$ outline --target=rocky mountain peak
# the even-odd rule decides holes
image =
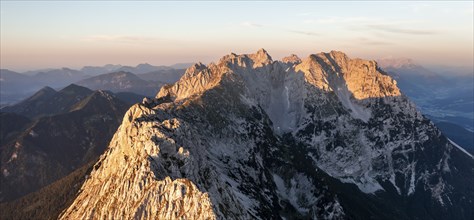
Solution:
[[[282,58],[282,62],[285,63],[297,64],[301,63],[301,59],[296,55],[294,54],[290,54],[292,55]]]
[[[39,97],[45,96],[49,96],[53,95],[57,93],[57,91],[52,88],[48,86],[46,86],[42,88],[33,95],[32,96],[30,99],[41,98]]]
[[[474,160],[457,149],[426,119],[417,111],[414,105],[401,94],[393,80],[379,71],[375,62],[350,58],[342,52],[335,52],[314,54],[295,65],[273,60],[263,49],[254,54],[226,55],[216,64],[196,64],[189,68],[186,74],[173,85],[162,87],[156,98],[133,106],[129,109],[109,146],[82,187],[74,202],[62,214],[62,219],[107,218],[153,218],[174,219],[178,218],[233,219],[320,219],[369,218],[385,219],[388,215],[398,219],[426,218],[426,213],[437,213],[443,218],[452,213],[466,213],[466,220],[473,216],[468,211],[472,206],[472,199],[463,199],[456,195],[465,195],[457,191],[472,183]],[[474,197],[472,190],[468,190],[469,198]],[[421,202],[427,206],[416,206]]]
[[[329,53],[330,54],[325,54],[325,56],[328,56],[332,58],[337,64],[342,65],[346,63],[347,63],[350,58],[344,53],[340,51],[334,51],[334,50]]]
[[[232,53],[221,58],[218,65],[223,65],[229,67],[251,68],[256,68],[271,64],[273,61],[271,57],[267,52],[267,51],[262,48],[263,49],[259,49],[256,53],[252,54],[247,54],[237,55],[234,53]]]
[[[93,91],[85,87],[80,86],[75,84],[70,84],[59,91],[60,93],[72,95],[75,94],[80,95],[85,94],[89,94],[93,92]]]
[[[247,55],[253,60],[254,64],[254,67],[263,65],[267,64],[271,64],[273,62],[271,57],[267,52],[265,49],[261,48],[254,54]]]
[[[193,64],[192,66],[187,69],[186,70],[185,75],[192,77],[193,76],[200,72],[202,70],[206,68],[206,66],[200,62]]]
[[[46,86],[47,87],[44,87],[38,91],[26,100],[22,101],[23,103],[30,102],[36,100],[40,100],[44,101],[48,99],[57,93],[58,92],[50,87]]]
[[[257,53],[238,55],[232,53],[221,58],[217,65],[211,64],[207,66],[200,63],[195,64],[187,70],[185,76],[172,86],[162,88],[156,98],[167,96],[180,100],[194,95],[198,95],[218,85],[225,74],[232,74],[239,78],[263,108],[285,110],[289,110],[293,102],[300,103],[307,92],[303,85],[306,82],[318,89],[325,91],[334,91],[346,107],[366,121],[371,117],[368,111],[358,107],[358,102],[372,98],[401,96],[394,80],[379,71],[375,61],[370,61],[359,59],[352,59],[342,52],[335,51],[310,55],[307,59],[301,60],[295,55],[285,58],[281,61],[273,62],[270,56],[265,50],[261,49]],[[283,113],[270,113],[275,117],[275,121],[279,121]],[[284,65],[289,62],[297,64],[289,68]],[[301,107],[291,107],[298,108],[297,112],[303,111]],[[271,99],[263,96],[275,96]],[[292,126],[286,125],[288,129]]]
[[[49,92],[55,92],[57,91],[52,88],[48,86],[46,86],[42,88],[38,91]]]
[[[141,63],[136,66],[138,68],[146,68],[153,67],[151,64],[147,63]]]
[[[321,53],[314,55],[310,55],[306,62],[304,62],[295,68],[307,73],[307,79],[322,89],[336,91],[346,88],[351,94],[349,95],[360,101],[361,100],[369,98],[393,96],[400,96],[401,94],[396,85],[396,82],[388,76],[381,72],[379,70],[375,61],[364,60],[360,59],[352,59],[342,52],[332,51],[329,53]]]

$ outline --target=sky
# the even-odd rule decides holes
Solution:
[[[406,57],[424,65],[473,66],[474,28],[473,1],[454,2],[450,1],[386,1],[382,2],[374,1],[297,1],[181,1],[177,2],[157,1],[6,1],[0,0],[0,67],[20,71],[45,68],[95,66],[109,64],[136,65],[140,63],[149,63],[155,65],[170,65],[176,63],[202,62],[210,63],[229,53],[252,53],[264,47],[275,60],[291,54],[306,57],[311,54],[336,50],[344,52],[351,57],[370,59]]]

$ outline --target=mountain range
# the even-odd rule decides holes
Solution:
[[[85,164],[96,161],[103,152],[118,126],[125,112],[130,105],[123,102],[110,93],[102,91],[94,91],[72,84],[59,91],[46,87],[42,89],[29,98],[13,106],[2,109],[0,114],[1,128],[0,150],[1,156],[1,166],[2,174],[0,178],[2,185],[0,192],[0,201],[9,201],[39,189],[65,176]]]
[[[454,81],[417,65],[411,60],[394,60],[373,61],[351,58],[339,51],[313,54],[302,60],[294,54],[276,61],[262,48],[254,54],[230,54],[209,65],[197,63],[184,70],[140,64],[135,72],[119,65],[106,66],[111,72],[77,82],[87,87],[112,91],[95,91],[76,85],[70,85],[58,91],[47,86],[18,104],[1,109],[1,118],[2,200],[10,202],[0,204],[2,219],[92,219],[96,218],[193,219],[472,219],[474,215],[474,157],[456,142],[470,143],[465,127],[437,120],[436,116],[422,114],[429,101],[420,94],[436,94],[436,103],[451,99],[463,89],[450,89],[445,83]],[[101,72],[100,67],[86,67],[80,71]],[[141,103],[134,104],[143,97],[134,93],[147,94]],[[462,111],[452,104],[447,109]]]
[[[158,91],[160,87],[166,83],[161,82],[147,81],[142,79],[133,73],[119,71],[121,72],[114,72],[100,75],[79,81],[77,84],[95,90],[99,89],[104,90],[109,90],[113,92],[130,92],[147,96],[154,96]]]
[[[61,219],[104,218],[146,218],[293,219],[317,218],[332,219],[472,219],[474,195],[474,160],[472,156],[450,142],[415,106],[398,88],[395,81],[381,70],[374,61],[352,59],[340,52],[318,53],[301,60],[294,55],[275,62],[263,49],[254,54],[230,54],[209,65],[198,63],[187,69],[185,75],[174,85],[163,87],[155,99],[147,99],[129,109],[108,148],[95,165],[70,206],[61,213]]]
[[[86,83],[91,83],[94,88],[105,90],[109,89],[120,92],[124,91],[128,92],[132,91],[144,96],[154,96],[162,84],[167,83],[173,83],[177,80],[184,74],[184,70],[181,66],[185,64],[178,64],[170,66],[155,66],[148,64],[140,64],[135,67],[108,64],[104,66],[88,66],[84,67],[80,70],[75,70],[67,68],[32,71],[20,73],[5,69],[0,69],[0,101],[2,106],[14,104],[30,96],[38,90],[46,86],[56,89],[66,86],[72,83],[79,84]],[[127,77],[120,78],[116,75],[124,74],[126,71]],[[127,85],[136,87],[122,88]]]
[[[142,63],[134,67],[130,66],[114,65],[110,64],[102,66],[87,66],[83,67],[80,71],[92,76],[107,73],[124,71],[122,72],[130,72],[136,74],[143,74],[153,72],[157,72],[165,70],[182,69],[184,69],[193,64],[191,63],[180,63],[168,66],[157,66],[151,65],[147,63]]]

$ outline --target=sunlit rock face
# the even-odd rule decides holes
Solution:
[[[262,49],[254,54],[226,55],[217,62],[206,65],[198,63],[190,67],[177,83],[162,88],[155,99],[147,100],[130,108],[106,152],[99,161],[74,202],[62,215],[63,219],[89,218],[196,219],[278,219],[312,218],[333,219],[353,218],[408,219],[437,215],[443,218],[457,212],[463,218],[470,218],[474,192],[467,184],[474,183],[468,176],[473,174],[474,160],[448,142],[435,127],[416,110],[414,105],[398,90],[395,81],[381,71],[374,62],[350,58],[340,52],[320,53],[301,59],[294,55],[275,62],[266,51]],[[460,190],[467,194],[468,200],[459,197]]]
[[[175,218],[198,219],[215,219],[208,194],[199,190],[189,179],[179,178],[173,173],[158,173],[162,167],[156,167],[161,165],[159,155],[168,154],[184,165],[188,159],[190,153],[182,148],[174,149],[175,143],[153,126],[157,126],[169,129],[178,129],[179,125],[172,122],[154,123],[140,120],[153,112],[139,105],[135,105],[127,112],[121,125],[110,144],[109,149],[101,158],[95,166],[95,170],[91,173],[91,177],[85,183],[80,194],[69,209],[64,212],[61,218],[68,219],[110,218],[115,219],[123,218],[128,219],[136,218],[143,219],[166,219]],[[157,145],[161,140],[162,144]]]

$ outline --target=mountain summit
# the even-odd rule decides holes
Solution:
[[[415,107],[398,89],[395,81],[379,69],[375,61],[352,59],[340,52],[314,54],[302,60],[295,56],[276,62],[262,49],[254,54],[226,55],[217,62],[206,65],[199,63],[190,67],[177,83],[162,88],[155,99],[134,105],[129,109],[108,148],[97,163],[72,204],[60,216],[64,219],[114,218],[173,219],[181,218],[196,219],[305,219],[309,218],[338,219],[472,219],[474,195],[474,159],[449,142],[432,123],[418,112]]]

